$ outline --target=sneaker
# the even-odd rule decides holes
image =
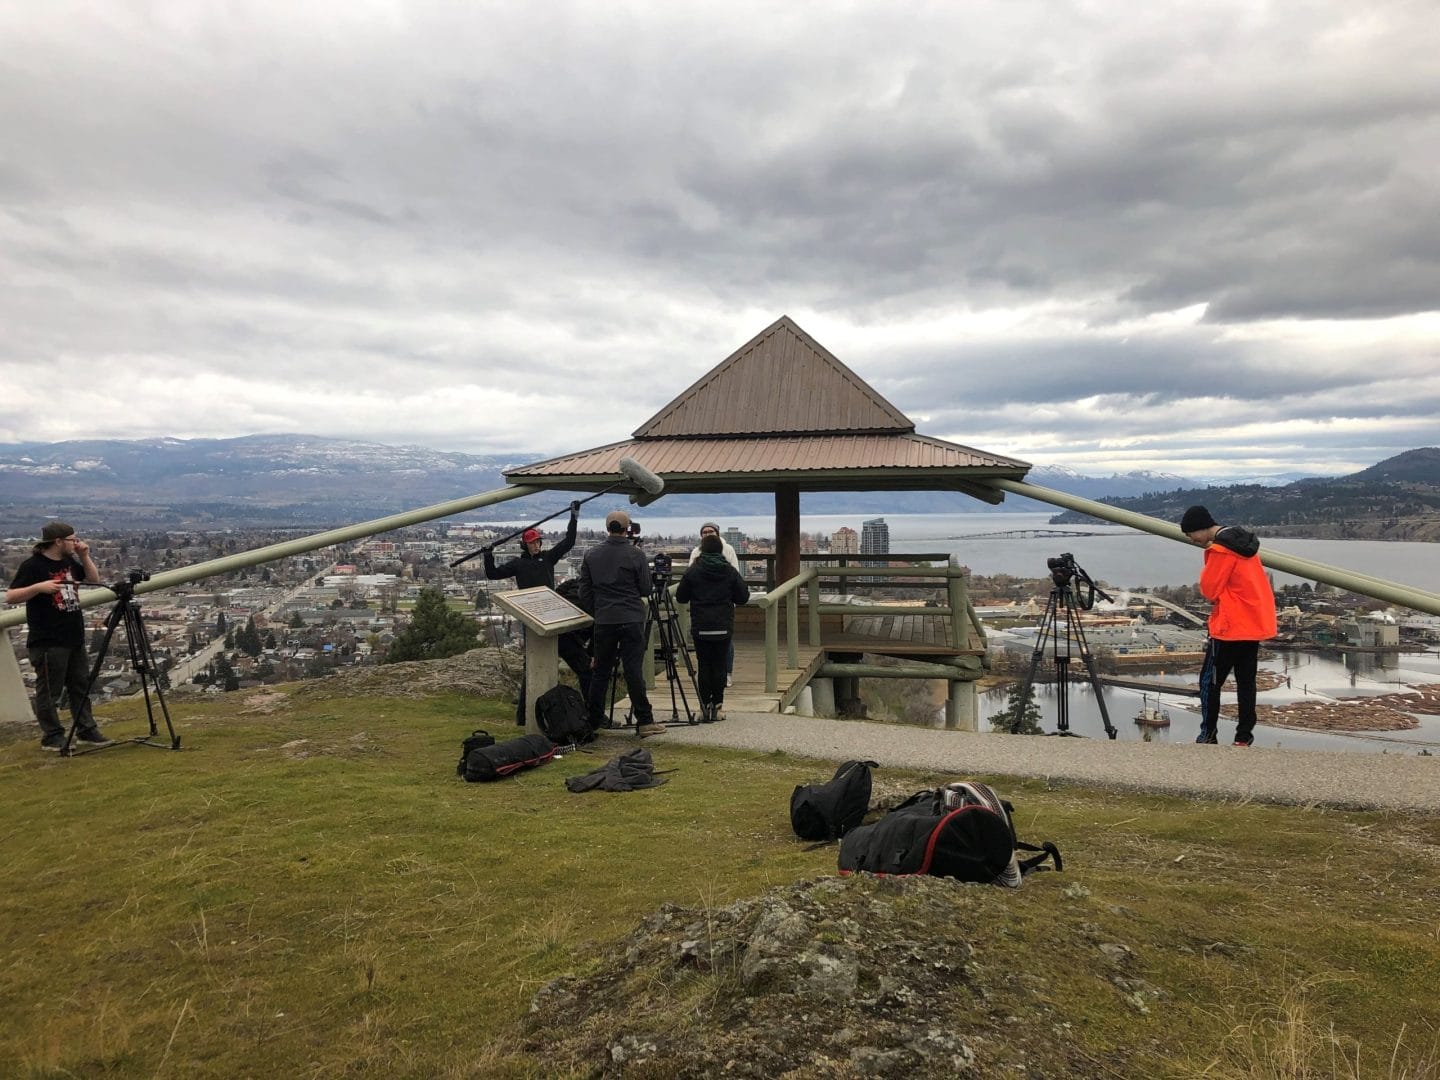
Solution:
[[[79,732],[75,735],[75,741],[84,743],[91,746],[100,747],[113,745],[113,741],[106,737],[97,727],[89,731]]]
[[[1241,739],[1237,738],[1231,746],[1247,748],[1253,745],[1253,737],[1251,738]]]
[[[729,689],[732,685],[732,676],[727,673],[725,686]]]
[[[43,737],[41,744],[42,751],[53,752],[59,752],[63,750],[65,746],[65,738],[62,734]]]
[[[664,732],[665,728],[661,725],[653,722],[638,724],[636,728],[636,735],[641,738],[660,734]]]
[[[1197,744],[1208,744],[1213,745],[1218,743],[1216,732],[1212,730],[1202,728],[1199,734],[1195,740]]]

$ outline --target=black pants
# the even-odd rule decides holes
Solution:
[[[35,676],[35,714],[42,731],[42,738],[63,737],[66,729],[59,720],[59,704],[62,692],[67,696],[69,710],[79,732],[90,732],[96,729],[89,697],[89,673],[85,646],[51,646],[28,648],[28,657]]]
[[[592,646],[594,654],[594,668],[592,673],[588,701],[592,722],[598,726],[606,722],[606,698],[617,657],[621,663],[632,708],[632,714],[637,724],[653,723],[653,712],[646,690],[643,672],[643,658],[646,645],[644,622],[631,623],[595,625],[593,629]]]
[[[721,636],[697,635],[693,637],[698,669],[698,690],[701,704],[718,707],[723,704],[727,670],[727,659],[730,649],[730,636],[726,634]]]
[[[1238,716],[1235,742],[1251,743],[1256,719],[1257,674],[1259,643],[1255,641],[1230,641],[1209,638],[1199,680],[1202,714],[1201,740],[1208,741],[1217,734],[1220,707],[1220,691],[1226,679],[1233,673],[1237,697]]]

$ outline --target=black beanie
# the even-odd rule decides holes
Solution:
[[[1205,506],[1198,505],[1188,508],[1182,518],[1179,525],[1180,530],[1187,534],[1210,528],[1218,524]]]

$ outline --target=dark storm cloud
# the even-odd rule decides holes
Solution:
[[[1038,438],[1063,457],[1063,427],[1102,455],[1209,447],[1190,425],[1228,422],[1257,448],[1276,438],[1305,453],[1296,424],[1335,447],[1382,428],[1418,438],[1435,399],[1440,285],[1440,85],[1432,74],[1437,12],[1428,2],[1162,5],[1107,12],[1081,3],[854,5],[836,8],[561,3],[529,10],[506,4],[120,5],[61,1],[0,12],[0,117],[9,150],[0,166],[1,369],[12,384],[36,361],[82,365],[90,377],[71,417],[21,393],[0,406],[0,438],[61,437],[78,429],[87,403],[132,393],[135,379],[199,379],[180,433],[172,409],[139,405],[126,418],[131,434],[239,434],[265,428],[427,442],[445,448],[570,450],[620,437],[784,311],[933,433],[965,431],[968,417],[999,441]]]

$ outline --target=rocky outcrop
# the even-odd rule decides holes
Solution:
[[[1090,1076],[1106,1071],[1068,1035],[1069,1026],[1033,987],[1019,985],[996,942],[997,919],[1005,919],[1005,890],[928,877],[884,878],[861,875],[800,882],[718,910],[694,910],[668,905],[646,918],[632,935],[606,950],[591,974],[558,978],[535,994],[529,1019],[533,1036],[529,1049],[547,1068],[583,1076],[706,1077],[947,1077],[1014,1075]],[[1097,980],[1138,1012],[1164,995],[1135,976],[1136,957],[1125,944],[1086,938],[1092,931],[1080,923],[1064,933],[1093,957]]]

